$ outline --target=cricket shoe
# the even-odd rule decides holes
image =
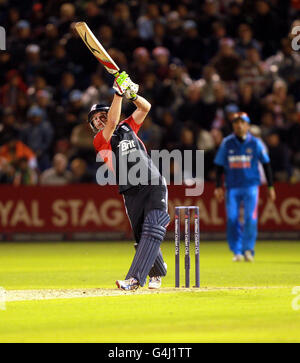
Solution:
[[[159,289],[161,286],[162,280],[161,276],[153,276],[155,277],[150,277],[148,287],[150,289]]]
[[[244,253],[245,261],[248,262],[254,262],[254,258],[251,250],[246,250]]]
[[[236,254],[235,256],[234,254],[233,261],[234,262],[240,262],[244,260],[244,256],[241,254]]]
[[[138,289],[140,285],[139,284],[138,280],[137,280],[134,278],[129,278],[131,279],[123,280],[117,280],[116,283],[117,287],[120,289],[127,291],[134,291]]]

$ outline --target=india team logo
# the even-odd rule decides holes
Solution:
[[[232,169],[241,169],[250,168],[251,166],[251,156],[245,155],[237,155],[235,156],[229,156],[228,159],[229,163],[229,167]]]

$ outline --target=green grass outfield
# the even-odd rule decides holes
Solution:
[[[164,241],[163,252],[168,265],[168,275],[165,279],[160,293],[143,288],[136,293],[127,293],[117,290],[114,283],[116,279],[124,278],[134,253],[133,244],[127,242],[97,243],[78,242],[50,243],[0,243],[0,286],[6,290],[6,302],[0,301],[0,342],[164,342],[296,342],[300,342],[300,288],[296,295],[292,293],[295,286],[300,286],[300,243],[283,241],[279,242],[258,242],[255,263],[233,263],[226,244],[219,242],[201,242],[201,289],[174,289],[174,243]],[[180,281],[184,282],[184,272],[182,268]],[[192,263],[191,282],[194,280]],[[185,266],[181,258],[181,267]]]

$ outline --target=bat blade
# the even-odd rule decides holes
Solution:
[[[97,59],[106,69],[110,73],[114,75],[118,74],[119,68],[104,48],[98,40],[85,22],[78,22],[75,26],[76,30],[88,48],[91,52]]]

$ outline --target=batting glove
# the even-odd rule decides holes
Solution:
[[[131,81],[129,76],[124,70],[123,72],[119,74],[116,78],[114,82],[113,88],[119,96],[123,96],[125,93],[125,92],[129,86],[129,85]]]
[[[131,81],[130,82],[129,87],[127,89],[125,93],[125,97],[130,100],[133,101],[137,99],[137,94],[139,89],[139,85]]]

